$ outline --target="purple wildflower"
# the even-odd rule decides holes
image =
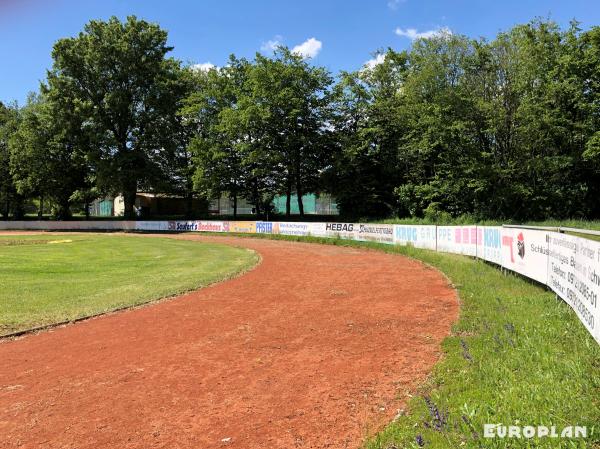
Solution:
[[[462,419],[463,421],[468,427],[471,432],[471,435],[474,440],[477,440],[479,437],[478,433],[475,430],[473,425],[469,419],[466,415],[462,415]]]
[[[434,429],[442,433],[447,422],[446,414],[442,413],[435,404],[429,397],[425,396],[424,399],[425,402],[432,418]]]
[[[493,338],[498,348],[499,349],[503,347],[503,344],[500,338],[497,334],[494,334]]]
[[[462,349],[463,349],[463,357],[471,363],[473,362],[473,359],[469,351],[468,347],[466,343],[462,338],[460,341]]]
[[[423,438],[420,434],[416,436],[416,442],[419,447],[424,447],[425,445],[424,439]]]

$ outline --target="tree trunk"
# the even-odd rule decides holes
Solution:
[[[257,218],[259,218],[261,214],[260,200],[258,190],[258,186],[256,181],[255,179],[253,186],[253,202],[255,206],[256,214]]]
[[[85,218],[87,222],[90,218],[90,202],[86,200],[84,204],[85,210]]]
[[[300,217],[304,217],[304,212],[303,201],[302,197],[303,195],[301,183],[298,180],[296,190]]]
[[[286,217],[289,218],[291,213],[291,204],[292,186],[291,181],[289,178],[287,183],[286,198]]]
[[[39,220],[41,220],[43,217],[43,211],[44,203],[43,205],[44,198],[43,200],[43,195],[40,195],[39,200],[38,215],[37,213],[38,219]]]
[[[191,191],[186,192],[186,210],[185,215],[188,219],[192,218],[193,212],[193,195]]]
[[[136,195],[136,191],[129,191],[123,193],[124,199],[124,219],[131,220],[136,218],[134,208]]]
[[[137,167],[141,161],[140,155],[137,148],[133,148],[130,152],[127,147],[127,142],[125,138],[121,142],[121,147],[120,152],[122,156],[126,156],[123,163],[122,169],[124,178],[121,178],[122,180],[124,204],[124,218],[127,220],[135,220],[136,216],[134,208],[137,194],[138,183],[137,176]]]
[[[22,220],[24,217],[24,213],[23,200],[21,196],[19,195],[15,195],[15,199],[13,205],[13,218],[16,220]]]
[[[186,185],[186,218],[192,218],[193,212],[193,181],[189,179],[188,178]]]
[[[7,192],[7,197],[5,203],[5,207],[3,213],[4,218],[7,220],[9,219],[10,209],[10,200]]]
[[[234,204],[233,209],[233,216],[234,220],[237,219],[237,192],[234,192],[233,197]]]
[[[303,190],[302,188],[300,164],[299,160],[298,159],[296,166],[295,181],[296,179],[296,191],[299,210],[300,217],[304,217],[304,210],[302,197],[303,195]]]
[[[63,200],[59,203],[58,208],[57,215],[57,219],[62,220],[66,220],[70,218],[71,218],[70,205],[68,200]]]

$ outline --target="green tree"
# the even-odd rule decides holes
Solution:
[[[90,160],[95,166],[98,186],[103,190],[123,193],[126,217],[132,218],[136,193],[139,188],[150,188],[159,180],[165,178],[165,155],[170,154],[167,150],[173,143],[170,139],[170,133],[180,99],[179,62],[165,56],[173,49],[167,45],[167,33],[158,26],[131,16],[123,24],[115,16],[107,21],[90,21],[76,38],[60,39],[54,46],[52,54],[54,61],[53,68],[48,74],[49,89],[73,99],[92,137]]]
[[[22,198],[18,193],[10,172],[10,157],[9,140],[14,133],[18,125],[18,108],[15,106],[6,106],[0,102],[0,213],[4,219],[8,219],[11,213],[17,218],[21,218],[23,213]]]
[[[234,202],[234,216],[238,197],[245,197],[251,201],[259,215],[267,210],[275,193],[287,193],[287,212],[289,215],[291,192],[297,192],[300,214],[304,214],[302,194],[316,190],[320,173],[327,164],[326,125],[329,103],[329,87],[332,81],[326,70],[312,66],[297,55],[281,47],[271,58],[257,54],[254,63],[232,57],[227,66],[199,74],[197,90],[187,101],[187,106],[182,112],[196,131],[191,146],[197,166],[196,182],[208,195],[215,196],[228,191]]]
[[[278,193],[285,193],[287,197],[286,208],[286,216],[290,214],[290,199],[293,191],[297,194],[300,216],[304,215],[302,196],[317,189],[320,174],[331,162],[331,150],[328,145],[328,122],[330,117],[331,87],[333,80],[329,72],[324,68],[314,66],[297,54],[284,47],[279,47],[271,58],[257,54],[255,66],[251,72],[251,93],[250,104],[246,106],[256,116],[261,117],[262,121],[256,126],[264,131],[256,146],[257,150],[267,155],[266,160],[271,172],[282,175],[274,182],[280,185]]]
[[[600,26],[595,26],[580,35],[578,40],[571,39],[572,45],[579,49],[567,62],[570,77],[578,80],[579,86],[576,97],[582,106],[576,110],[580,113],[578,121],[581,125],[579,135],[584,138],[583,164],[586,173],[587,199],[590,209],[589,216],[600,217],[600,116],[598,112],[600,108]]]
[[[192,134],[188,149],[193,161],[193,178],[195,188],[209,198],[215,198],[225,193],[229,195],[233,202],[234,217],[237,217],[237,204],[239,198],[245,196],[248,172],[243,162],[242,145],[242,137],[239,131],[230,124],[231,111],[235,109],[245,89],[249,65],[248,61],[231,56],[227,66],[207,71],[195,70],[195,88],[186,101],[180,112]]]
[[[18,127],[9,140],[10,154],[10,170],[18,192],[25,197],[40,197],[40,212],[43,207],[44,200],[55,206],[54,216],[59,219],[68,219],[71,215],[71,205],[74,194],[90,189],[87,180],[87,165],[83,151],[86,147],[87,141],[85,134],[82,130],[81,118],[72,113],[73,109],[63,107],[43,97],[33,95],[21,113],[21,119]]]
[[[597,128],[590,88],[595,66],[593,47],[582,45],[584,41],[575,23],[565,32],[552,22],[536,20],[526,25],[517,26],[490,42],[445,33],[430,39],[417,40],[408,54],[408,71],[397,100],[402,106],[399,113],[406,132],[397,140],[400,164],[404,169],[402,183],[396,188],[401,214],[421,215],[442,210],[456,216],[467,214],[480,218],[506,218],[520,220],[589,215],[597,202],[597,169],[590,149]]]
[[[350,218],[371,217],[386,217],[396,212],[398,206],[394,188],[400,184],[405,172],[398,156],[398,148],[406,130],[402,111],[404,104],[402,87],[405,81],[407,67],[406,54],[390,50],[383,54],[383,61],[373,67],[366,67],[357,72],[342,74],[334,90],[334,118],[332,122],[337,147],[335,160],[332,166],[327,172],[329,190],[335,194],[342,214]]]

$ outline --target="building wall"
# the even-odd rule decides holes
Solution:
[[[107,217],[113,216],[113,212],[114,202],[112,198],[108,197],[106,198],[94,200],[89,207],[90,215],[94,216]]]
[[[338,215],[339,213],[335,199],[326,194],[308,194],[303,196],[303,204],[305,214],[314,215],[314,214],[325,215]],[[209,208],[210,213],[214,215],[222,215],[229,216],[233,215],[233,200],[224,195],[219,198],[211,201]],[[254,207],[247,199],[239,198],[238,201],[237,213],[240,215],[250,215],[254,213]],[[282,215],[286,213],[286,196],[279,195],[274,197],[273,204],[275,212]],[[292,195],[291,200],[291,214],[298,215],[299,211],[297,195]]]
[[[123,216],[124,214],[124,200],[123,196],[120,195],[115,198],[114,197],[113,208],[113,212],[114,216]]]
[[[149,194],[137,194],[135,206],[137,211],[141,212],[142,216],[183,215],[186,211],[186,199],[161,196]],[[335,199],[327,194],[308,194],[303,196],[304,213],[310,215],[339,215]],[[119,195],[113,199],[107,198],[93,202],[92,215],[99,216],[124,216],[124,201],[123,196]],[[208,211],[213,215],[233,216],[233,201],[224,194],[221,198],[212,200],[208,206]],[[239,197],[237,211],[238,215],[251,215],[255,213],[254,206],[247,200]],[[286,214],[286,196],[277,195],[274,199],[273,204],[275,212],[282,215]],[[205,202],[194,198],[193,209],[200,213],[206,213],[207,206]],[[291,215],[299,215],[299,210],[296,194],[291,196]]]
[[[335,199],[327,194],[308,194],[302,196],[304,210],[305,214],[332,215],[338,215],[339,213]],[[286,214],[286,203],[287,197],[285,196],[276,196],[274,199],[274,204],[276,212],[280,214]],[[291,197],[290,212],[294,215],[299,214],[298,200],[297,195],[293,194]]]
[[[209,209],[210,213],[214,215],[233,215],[234,211],[234,201],[226,196],[224,195],[219,198],[215,199],[210,202]],[[237,203],[237,213],[240,215],[250,215],[254,213],[254,207],[246,199],[242,198],[238,198]]]

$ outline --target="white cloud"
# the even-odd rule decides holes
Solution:
[[[376,66],[384,62],[386,57],[385,53],[379,53],[373,58],[365,62],[364,66],[368,69],[372,69]]]
[[[207,63],[203,63],[195,64],[191,66],[192,70],[201,71],[205,72],[217,67],[215,65],[209,62],[205,62]]]
[[[260,46],[261,51],[266,52],[272,52],[276,50],[279,46],[283,45],[282,42],[283,38],[279,34],[272,39],[262,43],[261,48]]]
[[[313,37],[311,37],[301,44],[295,46],[292,50],[292,52],[297,54],[305,58],[313,58],[317,56],[320,51],[322,47],[322,42],[318,40]]]
[[[399,7],[400,4],[405,2],[407,0],[388,0],[387,4],[390,9],[395,10]]]
[[[429,39],[435,37],[444,36],[448,36],[452,35],[452,31],[447,27],[443,27],[434,30],[430,30],[422,32],[418,32],[415,28],[409,28],[405,29],[397,28],[396,27],[395,34],[399,36],[408,38],[412,40],[421,39]]]

